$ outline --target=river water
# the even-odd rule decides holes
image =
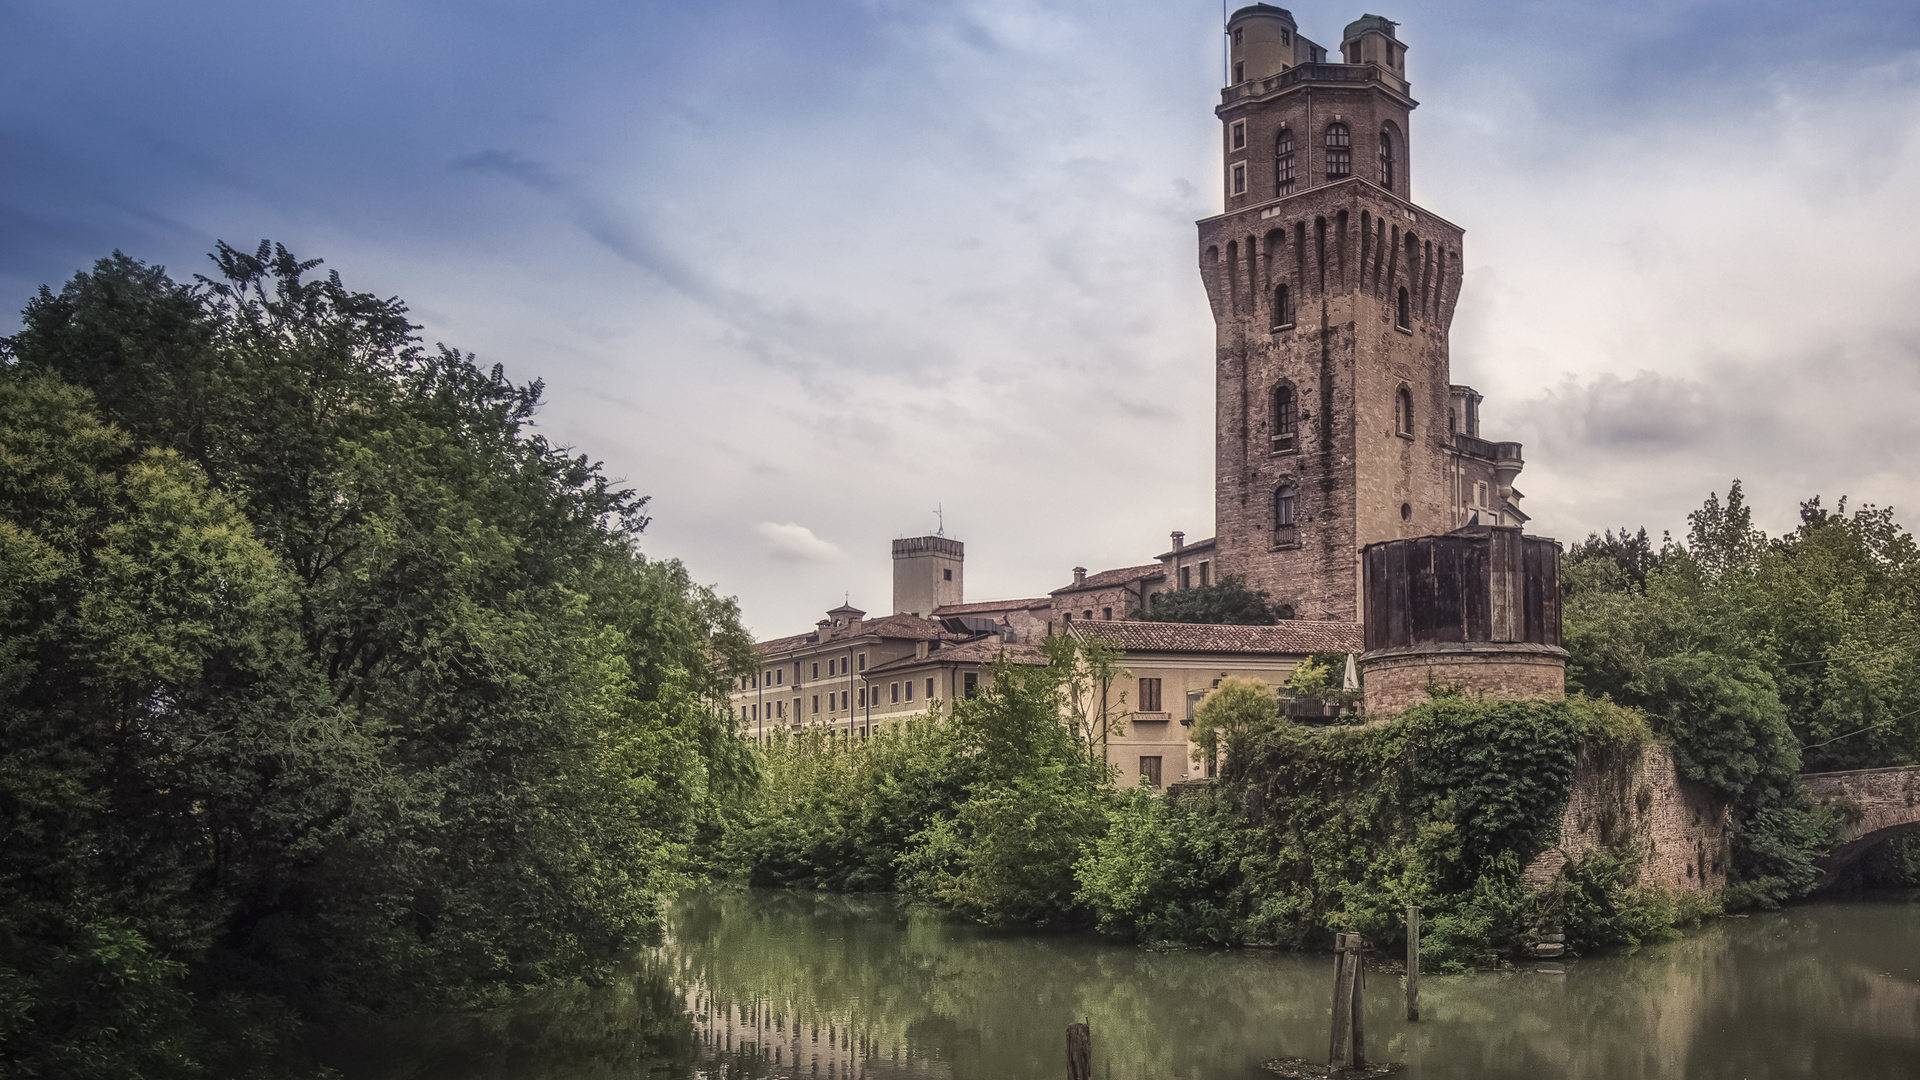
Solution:
[[[616,986],[555,993],[497,1013],[416,1022],[345,1053],[337,1063],[349,1080],[563,1080],[760,1078],[1017,1080],[1065,1077],[1065,1027],[1084,1020],[1092,1027],[1095,1076],[1107,1080],[1256,1080],[1263,1060],[1282,1056],[1326,1060],[1332,957],[1262,951],[1151,951],[1085,937],[990,932],[895,898],[753,890],[691,894],[671,908],[666,942]],[[1404,1022],[1399,977],[1369,973],[1365,1026],[1371,1059],[1404,1063],[1407,1078],[1720,1078],[1744,1080],[1920,1077],[1920,901],[1901,896],[1804,904],[1776,913],[1718,920],[1683,940],[1638,951],[1508,971],[1422,979],[1422,1022]]]

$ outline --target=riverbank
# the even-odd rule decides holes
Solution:
[[[349,1080],[583,1080],[632,1075],[714,1080],[721,1077],[950,1078],[957,1080],[1049,1080],[1064,1075],[1064,1028],[1083,1019],[1092,1025],[1096,1076],[1118,1080],[1252,1080],[1268,1058],[1324,1056],[1330,972],[1323,956],[1262,949],[1153,951],[1079,934],[1043,935],[986,929],[900,898],[769,890],[688,893],[669,912],[666,940],[615,986],[547,994],[512,1010],[417,1022],[337,1051],[333,1062]],[[1910,892],[1799,904],[1783,911],[1713,921],[1687,938],[1626,954],[1423,980],[1423,1021],[1408,1025],[1398,1010],[1398,980],[1376,972],[1366,997],[1369,1044],[1376,1058],[1406,1062],[1405,1077],[1493,1080],[1816,1076],[1828,1080],[1911,1077],[1920,1058],[1920,904]]]

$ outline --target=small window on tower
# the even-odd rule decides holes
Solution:
[[[952,569],[943,569],[943,581],[952,581]]]
[[[1411,437],[1413,433],[1413,401],[1409,389],[1403,386],[1397,390],[1395,413],[1396,431],[1399,435]]]
[[[1295,392],[1290,385],[1283,384],[1274,388],[1272,395],[1272,424],[1271,451],[1275,453],[1289,452],[1296,449],[1298,414]]]
[[[1244,28],[1236,27],[1233,32],[1233,43],[1237,46],[1243,44],[1243,38]]]
[[[1242,163],[1237,163],[1232,166],[1231,175],[1231,189],[1233,194],[1238,195],[1246,194],[1246,166]]]
[[[1113,617],[1113,609],[1110,607],[1102,607],[1102,620],[1111,621]]]
[[[1230,127],[1230,141],[1231,149],[1236,150],[1244,149],[1246,145],[1246,121],[1234,121]]]
[[[1401,286],[1398,290],[1396,318],[1396,326],[1401,329],[1410,329],[1410,295],[1407,287]]]
[[[1380,184],[1386,191],[1393,191],[1395,182],[1395,163],[1393,137],[1391,131],[1383,130],[1380,135],[1380,150],[1379,154]]]
[[[1273,298],[1272,329],[1279,330],[1293,326],[1295,319],[1289,288],[1285,282],[1276,286]]]
[[[1245,82],[1245,65],[1244,61],[1237,61],[1234,65],[1234,83]]]
[[[1292,484],[1283,484],[1274,491],[1274,515],[1273,522],[1276,530],[1290,530],[1296,525],[1296,498],[1295,489]]]
[[[1276,164],[1277,194],[1283,196],[1295,194],[1296,166],[1293,136],[1290,129],[1283,129],[1276,140]]]
[[[1325,129],[1326,165],[1326,174],[1329,180],[1346,177],[1351,174],[1351,140],[1348,126],[1340,122],[1334,122]]]

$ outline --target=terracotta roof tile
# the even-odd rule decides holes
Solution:
[[[813,640],[820,631],[772,639],[758,643],[757,648],[763,654],[790,651],[873,636],[910,640],[964,640],[968,635],[948,632],[935,621],[908,614],[899,614],[877,619],[865,619],[856,628],[852,623],[827,629],[824,641]]]
[[[1139,566],[1108,570],[1087,576],[1082,583],[1069,585],[1052,591],[1050,596],[1119,586],[1151,578],[1164,577],[1167,568],[1157,563]]]
[[[868,669],[864,674],[870,678],[877,674],[901,671],[930,664],[967,663],[988,664],[1003,655],[1015,664],[1045,665],[1047,661],[1044,651],[1034,646],[1002,642],[996,638],[988,638],[945,647],[929,652],[925,658],[909,656]]]
[[[1216,538],[1206,538],[1208,539],[1184,543],[1182,548],[1175,550],[1170,550],[1156,557],[1162,561],[1187,553],[1213,549],[1216,543]]]
[[[1078,634],[1111,642],[1129,651],[1286,654],[1297,655],[1325,651],[1356,653],[1363,651],[1362,627],[1357,622],[1292,620],[1270,626],[1203,624],[1139,621],[1076,620],[1071,627]]]
[[[1031,598],[948,605],[937,608],[932,614],[936,617],[946,617],[1032,609],[1050,606],[1051,601],[1048,597]]]

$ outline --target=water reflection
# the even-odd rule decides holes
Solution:
[[[1063,1076],[1065,1025],[1086,1018],[1094,1034],[1096,1075],[1112,1080],[1253,1078],[1267,1057],[1324,1057],[1331,986],[1331,959],[1299,954],[1146,951],[1082,938],[989,933],[894,899],[755,891],[689,896],[674,908],[667,939],[641,975],[619,987],[557,995],[510,1012],[416,1027],[393,1035],[390,1050],[344,1070],[355,1079],[468,1077],[567,1080],[620,1076],[998,1080]],[[1398,978],[1370,975],[1367,1022],[1373,1056],[1407,1062],[1409,1078],[1867,1078],[1920,1076],[1920,903],[1823,903],[1749,919],[1725,920],[1686,940],[1639,953],[1520,971],[1423,980],[1423,1023],[1409,1026],[1400,1018]]]

